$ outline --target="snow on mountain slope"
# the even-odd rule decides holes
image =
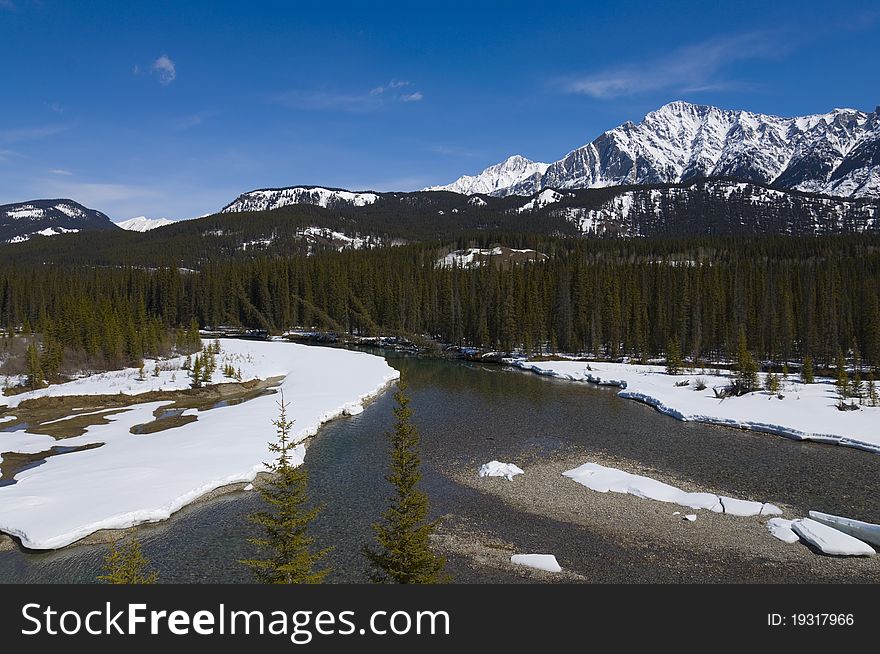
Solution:
[[[165,218],[151,219],[144,216],[140,216],[117,223],[120,228],[130,231],[144,232],[168,225],[175,222]]]
[[[552,189],[545,189],[539,193],[531,200],[516,210],[519,213],[527,211],[532,211],[560,201],[565,196],[562,194],[557,192]]]
[[[376,193],[362,192],[352,192],[343,190],[318,187],[290,187],[292,188],[254,190],[241,195],[233,202],[222,209],[221,213],[245,212],[254,211],[267,211],[290,205],[303,204],[314,205],[326,208],[345,206],[361,207],[372,204],[380,197]]]
[[[534,177],[540,178],[550,164],[534,162],[519,155],[513,155],[503,162],[490,166],[477,175],[472,176],[464,175],[451,184],[431,187],[423,190],[432,191],[451,191],[468,195],[479,193],[494,195],[507,195],[504,190],[520,184],[526,184]]]
[[[514,194],[531,195],[545,188],[574,189],[636,184],[676,183],[697,177],[731,177],[805,191],[849,197],[880,198],[880,106],[872,113],[849,109],[835,109],[829,113],[789,118],[719,108],[676,101],[651,112],[638,124],[628,122],[605,133],[543,169],[515,176],[501,174],[512,159],[490,167],[476,177],[465,176],[449,185],[432,187],[427,190],[449,190],[466,194],[481,192],[502,196]]]
[[[676,187],[624,189],[597,207],[580,206],[577,200],[558,194],[563,206],[548,208],[548,215],[563,218],[575,224],[580,232],[588,235],[617,234],[627,236],[643,236],[667,232],[682,221],[690,221],[689,230],[694,233],[733,233],[737,231],[756,233],[820,234],[865,232],[880,229],[880,202],[860,199],[829,198],[770,188],[754,183],[710,179]],[[690,208],[695,205],[701,208],[695,211]]]
[[[14,204],[0,205],[0,243],[18,243],[27,241],[37,236],[55,236],[61,234],[93,230],[116,229],[116,227],[105,214],[85,207],[76,202],[66,199],[53,199],[51,200],[33,200]]]

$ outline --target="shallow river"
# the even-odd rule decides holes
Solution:
[[[420,358],[385,351],[388,360],[408,381],[412,407],[423,438],[424,483],[435,515],[449,514],[479,523],[523,547],[537,548],[565,536],[559,523],[511,510],[495,499],[454,482],[446,473],[449,469],[473,469],[492,459],[512,461],[545,456],[575,448],[636,461],[711,491],[737,497],[782,502],[803,513],[812,508],[880,523],[880,495],[875,492],[880,473],[880,456],[835,446],[797,442],[769,435],[676,421],[643,405],[616,397],[616,390],[546,378],[508,368]],[[358,550],[371,537],[370,524],[377,518],[389,489],[383,478],[387,462],[385,433],[392,424],[393,393],[387,392],[357,416],[341,418],[326,425],[311,442],[306,459],[311,495],[326,505],[314,529],[320,543],[336,546],[329,559],[332,581],[366,581],[364,562]],[[251,574],[237,561],[253,554],[246,539],[254,533],[246,518],[260,503],[256,493],[235,492],[184,509],[167,522],[142,527],[138,533],[148,557],[166,582],[248,582]],[[92,582],[98,574],[105,546],[75,546],[53,553],[0,552],[0,582]],[[502,573],[478,571],[453,557],[449,565],[457,581],[507,580]],[[614,559],[614,546],[593,540],[590,546]],[[568,534],[590,540],[590,534]]]

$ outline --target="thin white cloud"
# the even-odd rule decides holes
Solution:
[[[19,156],[18,152],[8,149],[0,149],[0,161],[4,161],[10,159],[14,157]]]
[[[425,98],[419,90],[406,94],[398,94],[393,91],[413,85],[410,81],[392,80],[386,84],[375,87],[366,92],[356,93],[350,93],[322,90],[294,90],[277,94],[271,99],[276,103],[289,108],[301,110],[333,110],[359,113],[379,110],[388,103],[399,102],[416,102]]]
[[[385,85],[378,86],[370,90],[370,95],[381,95],[388,91],[391,91],[413,85],[412,83],[404,80],[395,80],[393,79]]]
[[[358,95],[324,91],[309,91],[295,90],[276,95],[274,99],[277,103],[289,108],[303,110],[337,110],[358,113],[379,109],[382,105],[382,100],[378,95],[370,93]]]
[[[430,151],[437,154],[454,157],[471,157],[482,156],[482,154],[469,149],[456,146],[436,145],[430,148]]]
[[[71,176],[74,174],[70,171],[65,169],[50,169],[48,172],[55,175],[67,176]]]
[[[37,140],[53,136],[65,130],[65,127],[56,125],[49,125],[47,126],[7,129],[8,130],[0,130],[0,141],[8,143]]]
[[[609,68],[583,76],[562,80],[563,89],[570,93],[589,95],[595,98],[605,99],[663,90],[685,91],[716,90],[720,88],[729,88],[739,83],[724,78],[722,74],[726,67],[739,61],[777,57],[786,54],[794,45],[780,33],[763,31],[716,38],[677,49],[652,61],[628,64]]]
[[[92,207],[107,212],[106,207],[112,207],[121,203],[127,204],[132,203],[138,204],[146,200],[157,196],[157,192],[143,187],[131,185],[110,183],[80,183],[53,178],[39,181],[34,185],[39,188],[39,197],[64,197],[72,199],[86,206]]]
[[[16,8],[16,6],[12,0],[0,0],[0,8],[9,10],[14,11]]]
[[[160,84],[165,85],[171,84],[176,78],[176,64],[165,54],[163,54],[155,60],[151,66],[151,71],[157,75]]]
[[[57,102],[45,102],[44,104],[48,109],[54,113],[59,114],[63,114],[66,108],[61,104]]]

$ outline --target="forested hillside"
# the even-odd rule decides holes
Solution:
[[[880,367],[880,236],[857,236],[604,240],[525,236],[519,238],[550,257],[540,262],[463,268],[439,266],[437,245],[414,244],[391,248],[316,252],[307,257],[257,256],[245,259],[213,259],[194,271],[174,267],[78,266],[58,263],[36,266],[0,262],[0,322],[14,330],[26,322],[37,326],[50,315],[66,347],[94,349],[109,316],[118,315],[161,328],[187,327],[194,318],[202,325],[228,325],[273,330],[301,327],[369,334],[394,334],[429,337],[442,343],[528,351],[582,351],[605,357],[662,355],[672,340],[686,356],[712,360],[732,355],[741,327],[753,352],[763,360],[780,362],[810,355],[820,364],[832,362],[840,351]]]

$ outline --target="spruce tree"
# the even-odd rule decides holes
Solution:
[[[836,365],[837,379],[836,384],[840,397],[840,401],[845,401],[849,394],[849,381],[847,372],[845,359],[842,351],[838,351]]]
[[[813,360],[810,355],[806,355],[803,362],[802,369],[802,380],[804,384],[810,384],[814,383],[814,375]]]
[[[195,358],[190,371],[191,388],[195,389],[202,387],[203,371],[202,357],[198,355]]]
[[[758,367],[747,345],[745,330],[741,327],[739,335],[736,366],[738,371],[737,380],[741,388],[745,393],[754,390],[758,385]]]
[[[363,552],[374,568],[369,576],[375,583],[436,584],[445,582],[445,558],[434,554],[430,547],[430,538],[437,525],[437,521],[427,522],[428,496],[417,487],[421,478],[419,449],[420,441],[419,432],[411,422],[412,411],[409,406],[405,383],[399,381],[394,412],[396,419],[394,430],[388,435],[391,442],[391,454],[390,471],[386,478],[394,487],[395,494],[389,499],[390,505],[383,515],[382,521],[373,525],[378,550],[365,545]]]
[[[143,554],[137,538],[133,538],[126,543],[120,546],[118,542],[114,542],[104,560],[104,574],[97,578],[109,584],[155,584],[158,578],[158,573],[148,571],[149,562]]]
[[[26,355],[27,375],[27,384],[32,389],[42,388],[44,380],[44,375],[38,350],[34,340],[31,341],[28,346]]]
[[[875,407],[878,405],[878,393],[873,372],[869,372],[867,378],[867,384],[866,393],[870,406]]]
[[[681,354],[677,339],[672,338],[668,341],[667,348],[667,362],[666,369],[668,374],[673,375],[679,374],[683,365]]]
[[[314,540],[308,533],[311,524],[321,511],[321,507],[307,508],[307,474],[303,465],[294,465],[292,458],[294,446],[289,437],[293,422],[287,419],[287,406],[282,395],[279,405],[280,411],[279,418],[272,423],[276,428],[278,440],[269,444],[269,450],[277,455],[275,462],[265,464],[272,477],[257,489],[268,508],[249,516],[252,522],[262,528],[264,536],[248,540],[263,552],[266,558],[242,560],[242,563],[250,567],[259,582],[269,584],[311,584],[322,583],[330,568],[318,568],[319,561],[329,552],[330,548],[314,551]]]

